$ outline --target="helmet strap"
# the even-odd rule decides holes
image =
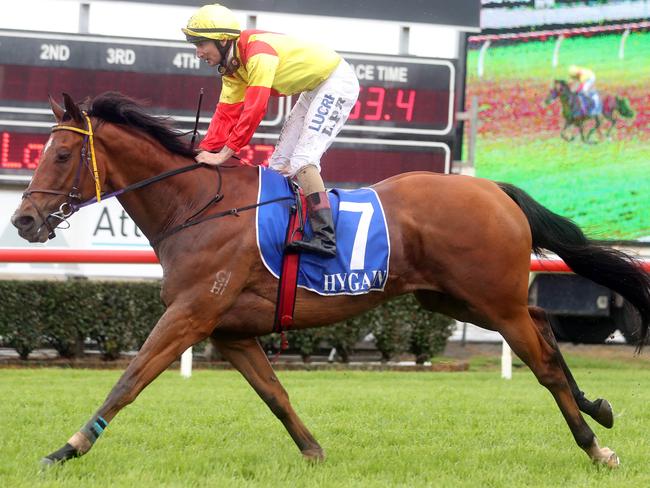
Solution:
[[[235,44],[234,40],[228,40],[224,46],[219,41],[215,41],[218,49],[221,55],[221,61],[217,69],[222,76],[234,73],[239,67],[240,63],[235,54]]]

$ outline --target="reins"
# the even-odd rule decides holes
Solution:
[[[67,219],[82,208],[95,203],[136,190],[170,177],[200,168],[212,167],[204,163],[196,163],[162,173],[127,186],[119,190],[102,194],[94,147],[94,133],[89,116],[84,110],[83,114],[88,128],[84,129],[66,125],[57,125],[52,128],[52,132],[63,130],[71,131],[84,136],[80,159],[72,189],[68,192],[58,190],[44,189],[28,190],[23,193],[23,198],[27,198],[33,205],[49,232],[49,238],[55,237],[54,230],[63,222],[68,223]],[[185,222],[165,231],[149,242],[153,248],[165,239],[189,227],[211,220],[231,215],[238,216],[240,212],[250,210],[261,206],[286,200],[293,200],[290,196],[273,199],[232,209],[203,217],[197,218],[210,207],[222,200],[225,196],[221,193],[222,183],[221,167],[215,166],[218,178],[217,193],[203,207],[187,218]],[[32,193],[43,193],[67,196],[68,200],[61,205],[58,212],[50,213],[46,218],[40,209],[31,198]],[[92,165],[92,174],[95,184],[96,196],[82,202],[79,187],[81,176],[81,169],[85,164],[90,169],[88,162],[89,158]],[[53,228],[49,221],[50,216],[60,220]],[[89,155],[86,147],[90,146]]]
[[[194,216],[187,219],[185,223],[178,225],[163,233],[155,239],[149,242],[153,248],[161,242],[161,241],[174,234],[189,227],[211,220],[231,215],[235,216],[239,216],[239,213],[269,204],[287,200],[293,200],[293,196],[287,196],[285,197],[280,197],[270,200],[231,209],[207,216],[196,220],[191,220]],[[199,210],[196,215],[202,212]]]

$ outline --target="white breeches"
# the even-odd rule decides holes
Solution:
[[[343,58],[338,66],[329,77],[312,91],[301,93],[283,126],[273,154],[269,160],[269,167],[291,178],[303,167],[309,164],[316,166],[320,172],[320,160],[346,121],[359,95],[359,83],[351,66]]]
[[[596,80],[594,76],[585,81],[582,85],[582,87],[581,92],[587,94],[593,89]]]

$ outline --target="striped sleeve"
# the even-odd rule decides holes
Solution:
[[[226,145],[233,150],[237,152],[249,142],[264,116],[266,112],[271,92],[271,88],[280,59],[274,53],[259,53],[249,58],[246,67],[249,78],[242,109],[238,122],[232,131]]]
[[[222,86],[219,101],[217,105],[206,134],[199,146],[202,149],[210,151],[219,151],[226,143],[234,126],[236,125],[242,110],[246,86],[244,82],[233,77],[227,76],[222,77]]]
[[[232,104],[219,102],[210,123],[206,134],[199,146],[201,149],[209,151],[219,151],[226,144],[232,129],[236,124],[238,120],[244,104],[241,102]]]

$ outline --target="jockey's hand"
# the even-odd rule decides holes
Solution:
[[[196,162],[203,163],[210,165],[217,166],[224,163],[234,155],[234,151],[226,146],[218,153],[213,153],[206,151],[201,151],[195,158]]]

